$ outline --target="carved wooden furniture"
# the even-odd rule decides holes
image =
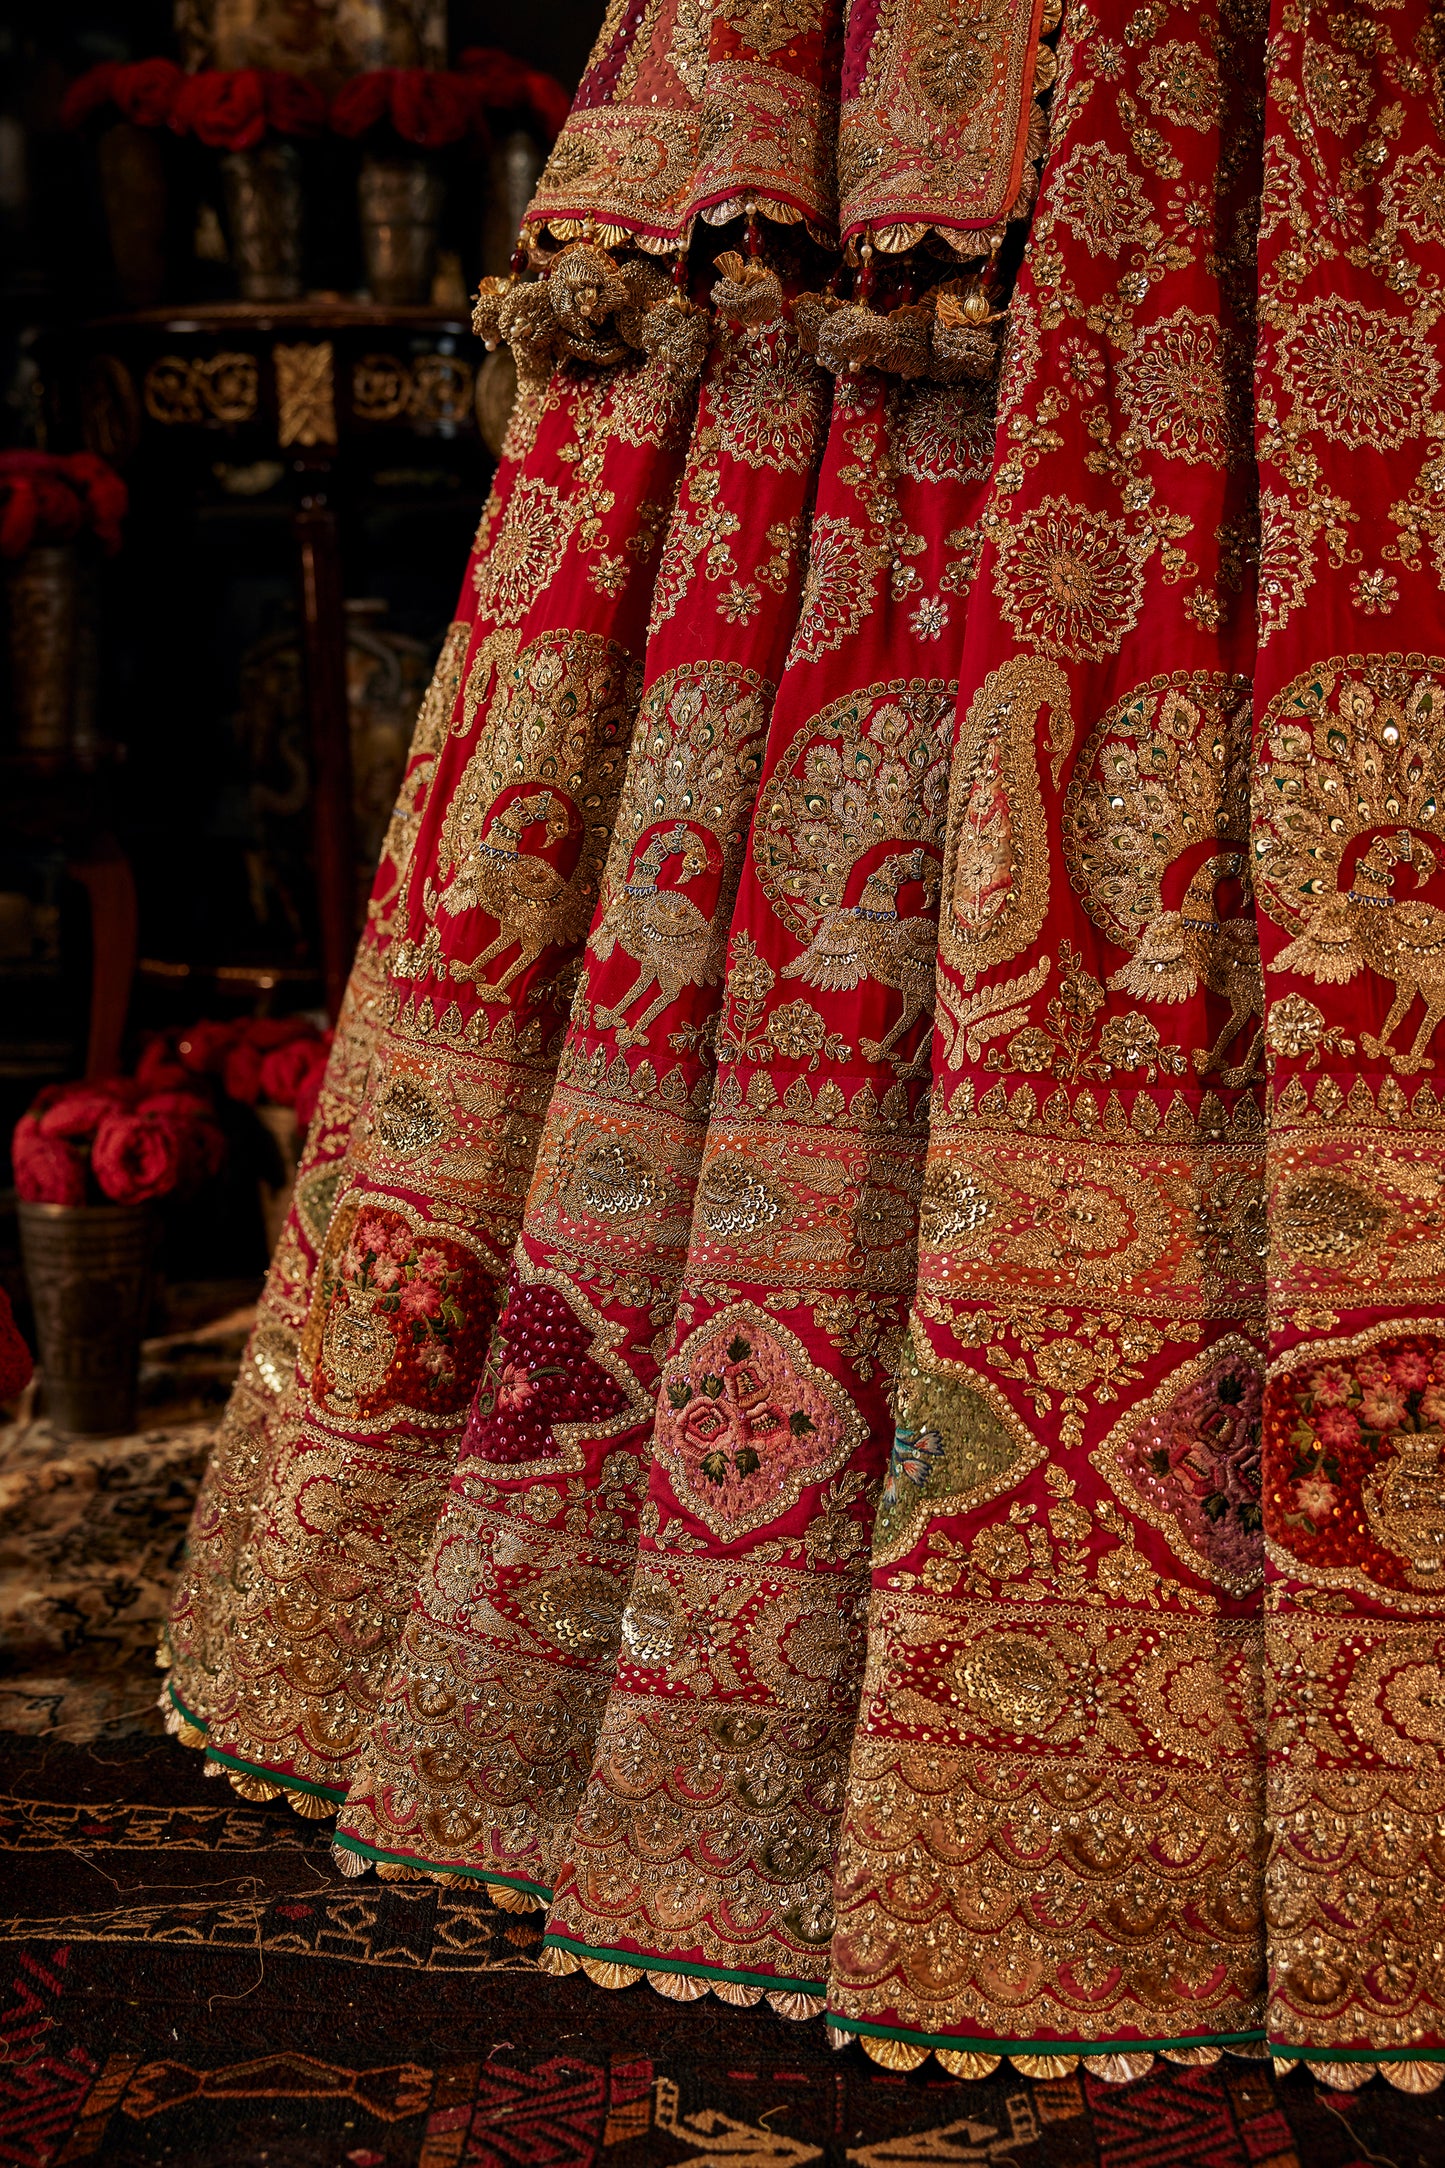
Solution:
[[[276,461],[287,470],[306,670],[312,767],[311,824],[322,971],[328,1007],[336,1012],[357,932],[341,555],[335,502],[337,473],[354,454],[375,456],[390,444],[401,458],[415,457],[420,442],[463,466],[474,486],[483,487],[490,458],[477,427],[477,371],[487,358],[459,310],[431,307],[404,311],[316,298],[292,304],[221,304],[148,310],[97,322],[67,335],[49,374],[55,427],[111,460],[124,472],[203,472],[220,459],[239,464]]]

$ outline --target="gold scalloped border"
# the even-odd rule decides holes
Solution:
[[[812,1995],[795,1990],[769,1990],[759,1984],[712,1979],[696,1975],[659,1971],[648,1967],[589,1957],[550,1945],[539,1954],[538,1966],[552,1977],[568,1977],[580,1971],[596,1986],[616,1991],[644,1982],[665,1999],[682,2002],[698,2001],[710,1993],[730,2007],[751,2008],[765,2001],[779,2016],[801,2022],[823,2015],[827,2003],[823,1993]]]
[[[1158,2061],[1194,2068],[1213,2066],[1227,2053],[1250,2060],[1270,2059],[1277,2078],[1303,2069],[1330,2091],[1355,2091],[1377,2075],[1400,2092],[1423,2097],[1445,2085],[1445,2060],[1340,2060],[1272,2055],[1266,2046],[1203,2046],[1082,2054],[995,2054],[979,2050],[956,2050],[864,2035],[829,2025],[829,2044],[839,2051],[856,2041],[872,2061],[892,2072],[907,2073],[922,2067],[932,2056],[947,2074],[961,2080],[980,2080],[993,2074],[1005,2060],[1020,2075],[1039,2080],[1063,2078],[1081,2068],[1104,2083],[1131,2084],[1147,2074]],[[752,2009],[765,2000],[781,2016],[802,2022],[824,2014],[825,1997],[648,1968],[581,1956],[553,1946],[539,1953],[538,1968],[556,1978],[583,1972],[594,1985],[615,1991],[644,1981],[659,1995],[676,2002],[695,2002],[710,1993],[727,2006]],[[346,1878],[355,1879],[373,1870],[381,1881],[430,1881],[442,1886],[478,1889],[495,1909],[515,1914],[547,1910],[545,1899],[471,1874],[370,1859],[339,1846],[332,1846],[332,1861]],[[208,1759],[204,1774],[228,1779],[237,1796],[254,1805],[282,1799],[303,1819],[320,1821],[339,1812],[338,1804],[282,1783],[254,1776]],[[208,1735],[182,1714],[169,1692],[169,1660],[163,1647],[156,1658],[168,1672],[158,1701],[166,1731],[183,1746],[204,1752]]]

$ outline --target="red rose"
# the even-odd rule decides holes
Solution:
[[[452,75],[428,69],[401,69],[394,71],[391,96],[391,117],[397,132],[407,140],[423,148],[438,148],[461,139],[468,131],[475,101],[465,85]]]
[[[196,1074],[217,1072],[222,1068],[226,1055],[236,1042],[243,1028],[242,1024],[214,1021],[201,1021],[185,1030],[176,1040],[176,1053],[186,1069]]]
[[[245,1041],[263,1053],[299,1038],[314,1036],[315,1027],[305,1015],[296,1015],[286,1018],[263,1017],[250,1020],[240,1027]]]
[[[106,62],[92,68],[70,85],[61,102],[59,117],[62,126],[70,130],[81,126],[92,114],[111,101],[115,79],[120,70],[117,62]]]
[[[482,103],[488,107],[503,108],[525,102],[530,69],[512,55],[498,48],[469,47],[459,55],[459,68],[473,85]]]
[[[259,1098],[261,1085],[260,1075],[263,1056],[260,1050],[245,1039],[234,1045],[226,1056],[222,1072],[223,1087],[229,1097],[253,1107]]]
[[[140,1100],[136,1113],[159,1118],[175,1128],[181,1143],[182,1186],[191,1190],[220,1171],[225,1162],[226,1146],[225,1137],[214,1120],[210,1100],[193,1090],[160,1090]]]
[[[29,1349],[15,1325],[7,1296],[0,1290],[0,1399],[13,1399],[28,1383],[33,1372],[33,1361]]]
[[[260,1072],[260,1089],[265,1097],[279,1105],[295,1107],[297,1091],[309,1076],[315,1060],[315,1042],[309,1038],[295,1039],[273,1050],[264,1057]]]
[[[261,73],[258,69],[205,70],[184,82],[171,113],[171,126],[179,133],[189,132],[208,147],[232,152],[253,148],[263,140],[266,126],[265,94]]]
[[[315,136],[325,128],[327,109],[324,94],[315,82],[283,70],[268,70],[263,72],[263,91],[267,122],[279,133],[296,136]]]
[[[190,1085],[189,1080],[180,1088],[163,1088],[149,1092],[138,1100],[134,1111],[139,1114],[163,1115],[179,1123],[209,1120],[213,1111],[209,1099]]]
[[[122,537],[122,524],[128,509],[128,491],[123,481],[105,461],[94,454],[82,452],[64,456],[61,462],[73,484],[78,485],[85,498],[92,530],[107,553],[112,554],[119,548]]]
[[[159,126],[168,120],[184,78],[182,70],[172,61],[161,56],[116,67],[111,94],[117,107],[127,119],[141,126]]]
[[[0,555],[13,560],[25,554],[34,538],[38,517],[38,502],[34,485],[27,476],[0,477],[0,484],[7,492],[3,510],[0,514]]]
[[[97,1131],[91,1153],[91,1168],[103,1193],[115,1203],[134,1204],[163,1196],[175,1190],[183,1167],[182,1137],[178,1125],[159,1115],[114,1111]]]
[[[160,1034],[149,1041],[143,1050],[136,1067],[136,1082],[145,1092],[165,1092],[183,1088],[191,1082],[192,1074],[176,1057],[168,1034]]]
[[[86,1193],[85,1165],[83,1157],[62,1139],[43,1136],[34,1115],[26,1115],[17,1125],[12,1142],[12,1159],[17,1195],[22,1201],[71,1206],[83,1205]]]
[[[85,507],[80,496],[64,477],[52,471],[37,474],[34,479],[37,537],[53,544],[70,540],[79,533],[85,522]]]
[[[59,1138],[72,1143],[83,1143],[93,1137],[103,1120],[116,1111],[117,1096],[100,1088],[76,1086],[52,1105],[38,1119],[39,1134],[47,1137]]]
[[[342,85],[331,105],[330,122],[333,132],[347,138],[358,138],[389,117],[392,70],[379,70],[357,75]]]
[[[525,65],[513,56],[495,48],[473,47],[462,52],[459,63],[481,107],[493,109],[520,108],[531,112],[548,141],[554,140],[570,110],[571,100],[563,85],[554,77]]]
[[[526,101],[549,143],[555,140],[568,116],[572,101],[564,86],[554,77],[537,70],[528,70],[527,75],[527,94]]]

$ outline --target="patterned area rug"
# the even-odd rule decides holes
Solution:
[[[160,1734],[151,1651],[211,1430],[248,1322],[242,1312],[147,1348],[143,1431],[98,1445],[62,1446],[33,1418],[0,1435],[0,1913],[0,2168],[83,2162],[210,2168],[642,2168],[935,2168],[1427,2168],[1445,2158],[1445,2106],[1373,2083],[1347,2096],[1231,2058],[1207,2070],[1158,2069],[1131,2087],[1104,2085],[1085,2073],[1034,2083],[1007,2072],[965,2087],[931,2068],[901,2077],[768,2012],[673,2004],[640,1987],[613,1995],[535,1970],[538,1925],[454,1890],[338,1879],[325,1832],[278,1807],[250,1808]]]

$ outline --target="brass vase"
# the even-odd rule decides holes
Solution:
[[[300,153],[294,144],[269,141],[252,150],[224,154],[220,160],[232,257],[243,301],[273,302],[297,299],[303,291],[303,203]]]
[[[97,656],[95,618],[96,598],[93,568],[76,543],[33,545],[5,574],[15,751],[28,758],[53,759],[71,752],[94,753]]]
[[[66,1207],[20,1201],[17,1206],[22,1255],[35,1319],[45,1413],[61,1437],[120,1436],[135,1428],[140,1341],[150,1295],[153,1219],[149,1206]]]
[[[424,160],[365,158],[358,175],[358,195],[366,284],[373,301],[388,308],[422,305],[430,299],[437,255],[437,225],[441,209],[442,185],[439,174]]]
[[[97,153],[103,206],[119,298],[127,308],[146,308],[161,300],[166,282],[167,183],[163,151],[158,131],[119,120],[100,136]]]
[[[296,1115],[293,1108],[267,1103],[256,1106],[256,1113],[275,1147],[275,1157],[269,1171],[259,1178],[260,1199],[268,1256],[274,1253],[290,1211],[300,1153],[301,1137]]]
[[[496,144],[490,153],[482,238],[482,274],[505,276],[518,241],[520,228],[535,191],[546,158],[529,131],[517,129]]]

